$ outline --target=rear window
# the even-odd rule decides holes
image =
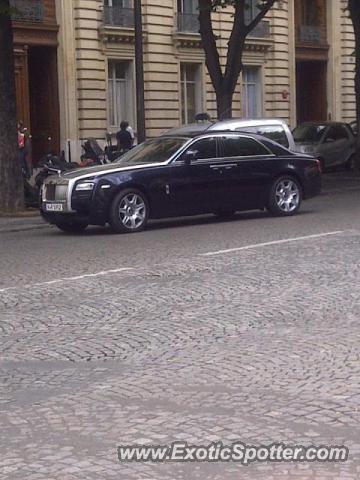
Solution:
[[[266,125],[258,126],[238,128],[237,130],[245,131],[258,134],[268,138],[273,141],[278,143],[288,148],[289,146],[288,138],[284,129],[281,125]]]

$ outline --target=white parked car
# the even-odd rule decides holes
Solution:
[[[340,166],[344,166],[351,171],[354,164],[355,142],[354,133],[349,124],[338,122],[307,122],[299,125],[293,130],[293,135],[296,147],[296,151],[314,156],[320,160],[323,169]]]
[[[203,122],[190,124],[182,127],[172,129],[166,132],[165,135],[179,135],[183,134],[188,135],[192,133],[196,134],[200,132],[211,131],[239,131],[253,133],[266,137],[284,146],[290,150],[295,152],[295,143],[291,132],[286,122],[282,120],[267,118],[265,119],[248,120],[242,119],[232,119],[215,122]]]

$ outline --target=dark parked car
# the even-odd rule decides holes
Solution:
[[[45,181],[41,194],[41,211],[44,218],[66,232],[77,232],[85,229],[87,225],[104,225],[108,222],[115,232],[135,232],[143,229],[149,218],[158,218],[213,213],[226,216],[237,211],[267,208],[272,214],[285,216],[296,214],[303,200],[319,194],[321,187],[321,177],[319,161],[307,155],[294,153],[267,138],[245,133],[221,132],[210,132],[188,136],[167,136],[147,141],[127,153],[116,163],[65,173],[59,177],[51,177]]]
[[[358,127],[356,119],[355,121],[350,122],[350,124],[349,124],[352,130],[355,137],[357,137],[358,133]]]
[[[295,142],[295,150],[299,152],[310,154],[319,159],[323,169],[331,167],[344,166],[349,170],[353,169],[355,148],[355,140],[354,133],[349,124],[336,122],[307,122],[301,124],[294,129],[293,134]]]

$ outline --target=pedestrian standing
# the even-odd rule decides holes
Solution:
[[[23,122],[19,122],[18,125],[18,147],[19,159],[23,174],[24,175],[26,179],[30,179],[31,175],[29,166],[27,160],[28,151],[26,134],[27,130],[22,123]]]
[[[127,130],[129,126],[128,122],[124,121],[122,121],[120,125],[120,130],[116,133],[118,151],[124,152],[124,153],[132,148],[133,140],[131,135],[129,131]]]

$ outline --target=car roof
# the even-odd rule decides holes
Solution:
[[[274,118],[247,119],[246,119],[236,118],[225,120],[214,123],[209,127],[210,130],[217,129],[224,129],[236,126],[238,128],[245,127],[268,126],[275,125],[279,125],[283,126],[286,122],[280,119]]]
[[[287,123],[282,120],[272,118],[260,119],[244,119],[235,118],[216,122],[203,122],[193,123],[180,127],[176,127],[167,131],[162,135],[166,136],[173,135],[183,136],[181,135],[190,136],[194,136],[208,131],[229,131],[232,127],[243,128],[261,126],[280,125],[282,126]]]
[[[240,131],[219,130],[213,131],[215,130],[204,130],[206,131],[198,132],[192,131],[191,133],[179,135],[178,132],[172,134],[168,133],[161,137],[176,138],[182,138],[186,139],[187,138],[216,137],[220,137],[224,135],[229,136],[240,136],[253,138],[263,143],[264,141],[272,143],[277,145],[277,143],[268,138],[263,136],[256,133],[244,131],[238,130]]]
[[[201,122],[197,123],[194,123],[182,126],[183,127],[176,127],[169,130],[162,134],[162,136],[194,136],[198,135],[207,131],[212,124],[213,126],[213,122],[206,122],[202,123]]]

